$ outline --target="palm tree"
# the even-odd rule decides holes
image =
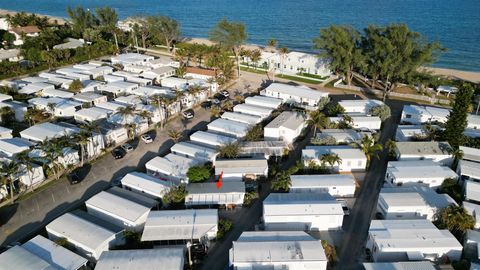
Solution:
[[[73,135],[72,138],[79,146],[80,150],[80,162],[81,162],[80,166],[82,167],[84,165],[85,155],[87,151],[86,148],[88,143],[91,136],[91,135],[92,134],[85,130],[81,130],[80,132]]]
[[[316,133],[318,128],[319,129],[323,129],[327,127],[329,122],[328,118],[320,111],[318,110],[314,111],[312,111],[309,116],[309,119],[307,119],[307,124],[312,127],[314,128],[314,136]]]
[[[49,163],[50,168],[54,174],[55,178],[58,180],[60,177],[60,169],[59,158],[63,156],[63,147],[59,144],[54,141],[55,140],[49,140],[51,141],[46,141],[41,144],[41,148],[45,153],[45,157]]]
[[[183,137],[183,135],[181,131],[172,129],[168,131],[168,135],[170,138],[171,139],[176,143],[180,141]]]
[[[273,38],[267,41],[267,46],[273,49],[274,50],[275,50],[278,44],[277,40]]]
[[[16,161],[17,159],[19,163],[25,166],[25,170],[26,169],[30,179],[30,187],[32,192],[34,191],[33,182],[33,165],[35,161],[35,159],[29,156],[30,150],[26,150],[21,152],[16,155]]]
[[[254,69],[256,69],[258,64],[258,62],[261,58],[261,54],[262,55],[260,50],[258,49],[254,49],[256,50],[251,51],[250,55],[250,59],[254,64]]]
[[[1,165],[1,169],[0,174],[2,176],[3,182],[6,186],[8,184],[10,188],[10,194],[11,204],[13,204],[14,200],[14,183],[18,178],[18,173],[20,169],[20,164],[16,162],[10,161],[3,161]]]
[[[137,126],[135,123],[125,123],[123,127],[127,130],[128,137],[129,139],[133,139],[134,138],[136,134],[136,130]]]
[[[396,142],[394,140],[388,139],[385,144],[385,146],[388,150],[388,154],[390,158],[394,159],[396,156]]]
[[[281,61],[281,73],[283,76],[284,68],[284,61],[286,56],[289,52],[289,49],[287,47],[283,47],[279,50]]]
[[[28,122],[29,126],[35,125],[35,124],[44,120],[45,118],[45,112],[46,111],[35,108],[32,108],[28,110],[25,113],[24,117]]]
[[[148,123],[148,125],[150,125],[152,116],[153,116],[153,113],[147,110],[143,110],[138,114],[142,119],[146,119]]]
[[[375,143],[375,141],[372,137],[367,135],[362,138],[359,144],[367,159],[367,163],[366,167],[368,168],[370,164],[372,156],[375,156],[378,160],[379,158],[379,154],[377,153],[383,150],[383,146],[379,143]]]
[[[435,218],[434,224],[440,229],[448,229],[451,233],[457,237],[457,239],[462,238],[462,237],[467,229],[473,229],[475,223],[475,219],[466,211],[464,207],[451,204],[437,212],[434,218]]]
[[[325,166],[325,164],[329,164],[332,170],[334,169],[334,165],[336,164],[340,165],[342,163],[342,159],[338,156],[338,154],[333,153],[329,153],[327,154],[323,154],[320,158],[320,160],[323,166]]]
[[[135,114],[135,107],[131,105],[124,107],[119,107],[117,110],[117,114],[121,115],[124,119],[128,117],[134,116]]]

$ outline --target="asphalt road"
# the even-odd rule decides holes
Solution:
[[[200,108],[196,111],[195,118],[187,122],[179,117],[171,121],[162,129],[157,129],[151,132],[154,142],[146,145],[142,140],[136,146],[135,150],[129,153],[122,159],[116,161],[109,152],[93,163],[90,171],[84,181],[76,185],[70,185],[66,179],[62,179],[46,189],[35,193],[30,197],[14,204],[0,209],[0,246],[22,240],[31,236],[46,225],[56,217],[77,207],[93,195],[109,187],[111,180],[117,179],[129,172],[137,170],[144,171],[144,164],[154,157],[166,153],[174,143],[169,138],[167,134],[169,129],[184,130],[185,137],[194,130],[204,129],[210,120],[210,112]]]
[[[334,269],[349,270],[359,270],[364,269],[361,264],[364,259],[364,255],[365,245],[371,220],[375,214],[376,206],[380,190],[383,184],[384,177],[388,160],[388,150],[385,146],[378,160],[374,159],[366,175],[357,197],[354,205],[350,212],[349,218],[343,223],[344,237],[343,242],[339,251],[339,262]],[[393,139],[396,129],[401,117],[402,108],[405,102],[395,101],[388,101],[387,104],[391,107],[392,115],[384,124],[379,141],[384,145],[388,139]]]

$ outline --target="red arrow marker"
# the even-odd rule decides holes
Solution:
[[[223,171],[222,171],[217,182],[216,181],[216,185],[217,189],[220,189],[222,187],[222,183]]]

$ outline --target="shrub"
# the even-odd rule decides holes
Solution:
[[[263,128],[259,123],[249,130],[245,137],[245,140],[248,141],[259,141],[263,139]]]
[[[342,114],[346,111],[345,110],[341,105],[337,103],[338,104],[329,103],[329,104],[325,106],[325,109],[327,116],[337,116],[338,114]]]
[[[388,105],[380,105],[380,106],[376,106],[370,109],[369,114],[373,116],[378,116],[382,121],[382,122],[391,117],[391,111]]]
[[[190,182],[194,183],[199,182],[203,182],[211,177],[211,170],[212,172],[211,166],[207,165],[203,165],[205,166],[193,166],[189,168],[187,172],[187,176]]]

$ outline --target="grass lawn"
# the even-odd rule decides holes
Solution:
[[[304,83],[313,84],[320,84],[321,82],[314,80],[307,79],[303,78],[299,78],[294,76],[284,75],[279,75],[281,74],[275,76],[277,77],[290,80]]]
[[[329,77],[327,76],[323,77],[318,75],[307,73],[297,73],[297,75],[305,77],[308,77],[321,80],[325,80]]]
[[[241,67],[239,68],[243,71],[254,73],[261,74],[267,74],[267,72],[266,71],[250,68],[245,67]]]

